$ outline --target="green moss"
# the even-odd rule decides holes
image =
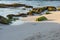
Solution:
[[[2,21],[6,24],[10,24],[11,22],[11,21],[7,19],[8,20],[4,20]]]
[[[46,14],[50,14],[52,13],[46,12]]]
[[[37,18],[36,21],[43,21],[48,19],[44,16]]]
[[[3,24],[10,24],[12,22],[6,18],[2,16],[0,16],[0,23]]]

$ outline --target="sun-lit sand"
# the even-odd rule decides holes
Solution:
[[[46,14],[39,16],[30,16],[22,18],[20,19],[24,21],[36,22],[36,18],[43,16],[45,16],[48,20],[49,21],[60,23],[60,11],[51,11],[50,13],[52,14]]]

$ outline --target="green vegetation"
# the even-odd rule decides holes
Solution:
[[[50,14],[52,13],[46,12],[46,14]]]
[[[44,16],[37,18],[36,21],[43,21],[48,19]]]

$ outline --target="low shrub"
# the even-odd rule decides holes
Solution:
[[[36,21],[43,21],[48,19],[44,16],[37,18]]]

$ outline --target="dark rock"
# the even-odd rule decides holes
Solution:
[[[24,7],[29,8],[33,8],[33,6],[29,6],[27,5]]]
[[[22,13],[20,14],[16,15],[22,17],[27,17],[27,14]]]
[[[40,14],[42,12],[46,10],[46,7],[41,7],[43,8],[34,8],[31,10],[35,11],[35,12]]]
[[[47,9],[45,8],[47,7],[43,7],[41,8],[34,8],[26,14],[30,15],[39,14],[40,14]]]
[[[2,16],[0,16],[0,23],[3,24],[7,24],[11,23],[10,20],[9,20]]]
[[[33,11],[29,11],[28,13],[27,11],[27,15],[34,15],[34,12]]]
[[[12,4],[0,4],[0,8],[4,8],[15,7],[23,7],[32,8],[32,6],[30,6],[23,4],[16,3]]]
[[[56,11],[56,7],[51,6],[47,6],[47,10],[50,11]]]
[[[13,21],[19,20],[20,19],[16,17],[18,17],[18,15],[10,14],[8,16],[7,14],[8,20]]]
[[[12,19],[15,15],[14,14],[11,14],[7,15],[8,19]]]
[[[21,4],[15,3],[13,4],[0,4],[0,7],[4,8],[11,7],[21,7],[25,6],[25,4]]]
[[[9,19],[13,19],[13,17],[27,17],[27,14],[21,13],[16,15],[12,14],[7,15],[7,16]]]

